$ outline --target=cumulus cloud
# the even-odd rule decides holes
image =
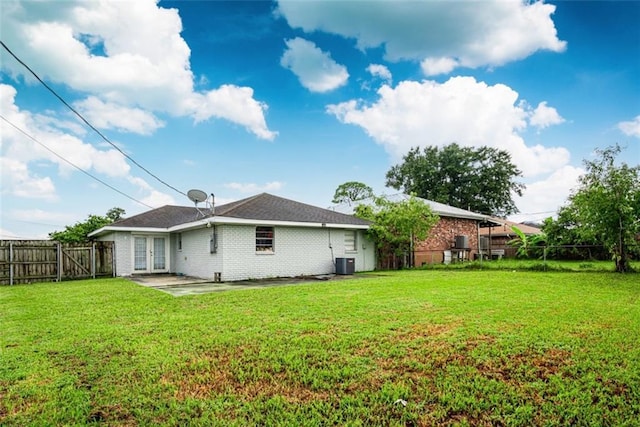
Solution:
[[[402,81],[394,88],[384,84],[378,91],[378,100],[368,105],[354,100],[327,106],[327,112],[337,117],[342,123],[358,125],[388,152],[396,162],[412,147],[434,145],[441,146],[454,142],[467,146],[491,146],[510,152],[514,162],[527,177],[550,172],[569,163],[569,152],[563,147],[547,148],[540,145],[527,146],[520,134],[527,126],[528,111],[518,102],[518,93],[506,85],[498,84],[490,86],[471,77],[454,77],[443,83],[432,81]]]
[[[452,58],[444,57],[438,58],[430,57],[425,59],[421,63],[421,67],[425,75],[430,76],[441,74],[447,74],[454,70],[459,64],[459,62]]]
[[[284,185],[284,183],[277,181],[273,181],[265,184],[261,185],[254,183],[241,183],[233,182],[225,184],[225,187],[234,190],[238,191],[242,193],[260,193],[264,192],[277,191],[281,189]]]
[[[529,124],[536,127],[539,129],[543,129],[552,125],[562,124],[566,120],[561,117],[555,108],[547,106],[547,102],[545,101],[539,103],[535,110],[533,110],[529,119]]]
[[[632,136],[640,138],[640,115],[629,121],[623,121],[618,124],[618,128],[625,134],[629,136]]]
[[[285,41],[287,47],[282,57],[280,62],[282,66],[292,71],[298,78],[300,82],[304,87],[313,92],[328,92],[346,84],[349,76],[346,67],[335,62],[328,53],[324,52],[320,49],[312,42],[297,36],[296,38]]]
[[[129,108],[144,120],[138,129],[123,119],[106,118],[101,124],[121,130],[151,132],[161,125],[151,112],[160,112],[178,116],[190,116],[199,120],[218,118],[238,123],[260,138],[273,139],[276,134],[267,128],[265,118],[266,104],[255,100],[251,88],[231,86],[207,91],[195,91],[194,76],[190,68],[190,49],[180,34],[182,26],[177,10],[159,7],[154,0],[140,0],[133,2],[111,1],[90,2],[78,1],[52,2],[13,2],[3,6],[1,22],[3,29],[3,41],[45,79],[85,92],[98,99],[90,101],[90,105],[102,109]],[[2,65],[9,73],[31,79],[18,64],[2,53]],[[251,113],[248,118],[222,113],[227,109],[233,112],[243,108],[250,103]]]
[[[10,85],[0,84],[0,108],[6,120],[0,121],[1,139],[3,158],[3,190],[20,197],[38,197],[50,199],[55,198],[55,188],[51,177],[39,177],[29,169],[41,162],[49,162],[56,165],[60,174],[67,175],[76,169],[69,162],[86,171],[93,170],[112,177],[124,177],[129,173],[130,167],[121,153],[114,149],[101,150],[83,141],[75,135],[65,132],[66,126],[60,129],[55,125],[66,122],[43,114],[35,115],[20,109],[15,103],[16,89]],[[9,175],[4,179],[5,174]]]
[[[29,171],[26,164],[10,158],[4,157],[0,157],[0,175],[2,183],[2,193],[24,198],[41,199],[52,201],[57,199],[55,187],[52,181],[49,177],[39,177]]]
[[[392,75],[390,71],[386,66],[379,64],[370,64],[366,69],[372,76],[377,77],[390,84],[392,81]]]
[[[91,96],[83,100],[74,103],[77,110],[93,125],[98,128],[105,129],[114,129],[124,132],[130,132],[145,135],[149,135],[155,132],[159,128],[164,126],[163,122],[155,117],[153,114],[138,108],[132,108],[108,102],[105,102],[94,96]]]
[[[244,126],[257,136],[264,139],[273,140],[278,133],[268,130],[263,112],[268,108],[266,104],[256,101],[253,97],[253,89],[248,87],[240,87],[233,85],[223,85],[218,89],[209,91],[204,94],[194,94],[190,101],[190,108],[194,111],[193,115],[197,122],[203,121],[213,117],[222,118]]]
[[[544,179],[527,184],[527,188],[524,192],[522,197],[515,197],[514,199],[521,213],[509,218],[515,221],[538,220],[552,216],[556,213],[559,207],[565,204],[572,190],[577,187],[579,178],[585,172],[583,168],[567,165],[558,169]]]
[[[138,188],[140,195],[137,199],[143,203],[154,208],[160,207],[162,206],[175,204],[175,199],[170,195],[157,190],[154,188],[143,179],[139,177],[130,176],[126,179],[132,184]]]
[[[541,2],[531,2],[495,0],[479,2],[457,2],[453,5],[447,2],[380,1],[363,3],[351,1],[339,2],[303,2],[296,0],[279,0],[277,12],[287,20],[291,27],[300,28],[306,32],[321,31],[355,39],[358,47],[364,49],[382,47],[385,52],[385,58],[390,61],[409,60],[423,61],[423,69],[428,74],[432,74],[452,71],[454,66],[474,67],[487,66],[497,66],[526,57],[540,50],[559,52],[565,49],[566,43],[558,39],[555,26],[551,17],[555,10],[555,6]]]

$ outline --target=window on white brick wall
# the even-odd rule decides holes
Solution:
[[[345,251],[348,252],[353,252],[357,251],[357,232],[354,230],[347,230],[346,232],[345,230],[344,241]]]
[[[264,253],[265,252],[274,252],[274,227],[257,226],[256,229],[256,252]]]

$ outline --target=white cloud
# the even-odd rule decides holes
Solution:
[[[298,78],[300,82],[304,87],[313,92],[328,92],[346,84],[349,76],[346,67],[335,62],[328,53],[322,51],[314,43],[299,37],[285,41],[287,47],[282,57],[280,62],[282,66],[292,71]]]
[[[447,74],[454,70],[458,65],[459,67],[459,62],[452,58],[445,57],[437,58],[432,57],[424,59],[421,63],[421,67],[425,75],[430,76],[441,74]]]
[[[378,90],[379,100],[367,106],[354,100],[326,107],[327,112],[334,115],[343,123],[358,125],[398,161],[411,147],[433,145],[442,146],[455,142],[465,146],[488,146],[506,150],[511,153],[514,163],[529,177],[553,171],[567,164],[569,160],[569,152],[563,147],[547,148],[540,145],[528,147],[520,134],[527,126],[528,112],[517,102],[519,94],[506,85],[498,84],[490,86],[471,77],[454,77],[443,83],[432,81],[402,81],[395,88],[385,85]]]
[[[551,18],[556,6],[539,2],[510,1],[498,0],[476,2],[472,1],[451,3],[438,1],[380,1],[363,3],[355,1],[333,2],[304,2],[296,0],[278,0],[278,13],[286,18],[291,27],[300,28],[307,32],[321,31],[355,39],[359,49],[383,47],[386,53],[386,59],[391,61],[432,59],[424,64],[426,72],[450,72],[449,67],[444,67],[443,58],[455,58],[456,65],[468,67],[496,66],[527,57],[538,50],[563,51],[567,44],[557,38],[557,31]]]
[[[222,88],[208,92],[194,90],[194,76],[190,68],[190,48],[181,36],[182,24],[177,10],[159,7],[156,0],[138,0],[133,2],[117,1],[14,2],[3,6],[1,20],[4,42],[45,79],[66,85],[72,89],[89,93],[110,109],[115,105],[121,108],[131,108],[145,119],[137,130],[130,121],[117,120],[112,116],[101,124],[122,130],[150,132],[160,124],[149,111],[164,112],[177,116],[190,116],[200,120],[211,118],[221,118],[241,125],[260,138],[273,139],[275,133],[268,130],[264,116],[266,105],[253,99],[252,88],[235,88],[235,92],[243,95],[223,98],[215,96]],[[33,78],[20,66],[3,52],[1,65],[14,75],[24,75],[28,80]],[[236,114],[221,114],[224,110],[237,111],[250,103],[252,108],[250,118],[246,119]]]
[[[272,140],[276,137],[277,133],[269,130],[264,119],[264,112],[267,108],[266,104],[256,101],[253,97],[253,89],[248,87],[240,87],[233,85],[223,85],[218,89],[209,91],[203,94],[194,94],[189,101],[190,107],[196,122],[204,121],[212,117],[222,118],[244,126],[257,136],[263,139]]]
[[[527,188],[524,192],[522,197],[516,196],[514,199],[521,213],[512,216],[509,218],[517,222],[527,220],[539,220],[547,217],[554,216],[560,206],[564,205],[571,192],[578,184],[578,179],[585,172],[583,168],[567,165],[558,169],[544,179],[527,184]]]
[[[366,70],[373,76],[378,77],[386,82],[390,84],[392,81],[392,75],[390,71],[386,66],[379,64],[370,64]]]
[[[546,106],[548,102],[544,101],[540,102],[536,109],[532,111],[529,121],[530,125],[537,127],[539,129],[543,129],[552,125],[556,125],[565,122],[565,119],[561,117],[555,108]]]
[[[29,171],[26,164],[17,160],[5,157],[0,157],[0,174],[2,185],[1,193],[24,198],[41,199],[53,201],[57,199],[55,187],[52,181],[49,177],[38,177]]]
[[[114,129],[124,132],[131,132],[145,135],[149,135],[153,133],[159,128],[164,126],[163,122],[155,117],[153,114],[138,108],[132,108],[108,102],[105,102],[94,96],[91,96],[83,100],[73,104],[91,124],[100,129]]]
[[[630,121],[625,121],[618,123],[618,127],[625,135],[632,136],[640,138],[640,114]]]
[[[129,173],[130,167],[121,153],[114,149],[101,150],[84,142],[76,136],[65,132],[71,127],[63,120],[43,114],[33,115],[28,111],[20,110],[15,103],[16,89],[9,85],[0,84],[0,109],[7,121],[0,121],[1,141],[3,155],[2,182],[3,191],[21,197],[36,197],[55,200],[55,187],[51,177],[39,177],[31,170],[40,163],[56,165],[60,174],[67,175],[77,170],[63,159],[86,171],[92,170],[113,177],[124,177]],[[35,139],[35,141],[19,131],[16,127]]]
[[[284,183],[277,181],[273,181],[267,183],[263,185],[259,185],[254,183],[241,183],[233,182],[225,184],[225,187],[234,190],[238,191],[242,193],[260,193],[264,192],[277,191],[281,189],[284,185]]]
[[[29,221],[42,222],[42,221],[60,223],[58,224],[70,224],[79,220],[74,213],[57,212],[39,209],[27,209],[23,210],[17,209],[9,211],[9,217],[15,219],[21,220],[28,219]],[[63,225],[59,227],[64,227]]]
[[[139,177],[130,176],[126,179],[132,184],[138,187],[139,191],[142,195],[136,198],[141,202],[154,208],[160,207],[166,205],[173,205],[176,203],[173,197],[165,193],[159,191],[154,188],[143,179]]]

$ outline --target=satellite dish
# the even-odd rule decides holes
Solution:
[[[208,196],[205,192],[197,189],[192,189],[187,192],[187,197],[192,201],[197,204],[203,202],[207,200]]]

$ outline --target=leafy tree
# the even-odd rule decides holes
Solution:
[[[88,234],[102,227],[110,224],[122,218],[125,212],[122,208],[115,207],[109,210],[108,210],[105,216],[91,215],[88,216],[87,220],[73,224],[75,225],[66,226],[64,231],[56,231],[49,233],[50,239],[62,242],[63,243],[80,243],[89,241]]]
[[[580,179],[578,189],[569,197],[569,208],[575,211],[579,236],[586,238],[594,238],[607,248],[615,261],[616,271],[621,272],[630,271],[629,258],[629,248],[638,245],[637,238],[640,233],[640,166],[630,167],[626,163],[616,164],[616,157],[621,151],[620,146],[616,144],[603,150],[597,150],[598,158],[592,161],[585,161],[586,172]]]
[[[409,199],[399,202],[392,202],[383,197],[375,197],[373,205],[363,204],[356,207],[355,216],[372,221],[368,234],[376,243],[379,255],[389,254],[393,256],[394,268],[399,256],[406,256],[411,253],[414,243],[426,239],[429,232],[439,219],[425,203],[412,195]],[[378,259],[385,259],[383,255]]]
[[[352,202],[374,197],[374,194],[372,188],[363,183],[354,181],[350,181],[339,185],[336,190],[333,197],[332,203],[347,203],[350,205]]]
[[[523,174],[512,162],[508,152],[494,148],[484,147],[476,148],[462,147],[455,143],[440,148],[433,146],[424,148],[422,153],[418,147],[412,148],[403,158],[403,162],[392,167],[386,174],[387,186],[421,197],[460,208],[490,215],[503,217],[518,211],[512,198],[513,194],[522,195],[525,186],[515,180]]]
[[[527,235],[521,230],[516,226],[512,226],[511,229],[516,235],[517,237],[507,242],[507,244],[516,247],[517,249],[516,255],[520,257],[524,257],[526,258],[530,256],[530,251],[537,247],[545,245],[546,241],[546,235],[543,233],[539,234]]]
[[[547,255],[555,258],[568,259],[603,259],[603,253],[599,246],[601,246],[597,239],[592,235],[581,231],[577,217],[577,213],[573,207],[568,205],[560,208],[558,212],[557,218],[546,218],[543,223],[541,228],[547,237],[547,245],[551,248]]]

